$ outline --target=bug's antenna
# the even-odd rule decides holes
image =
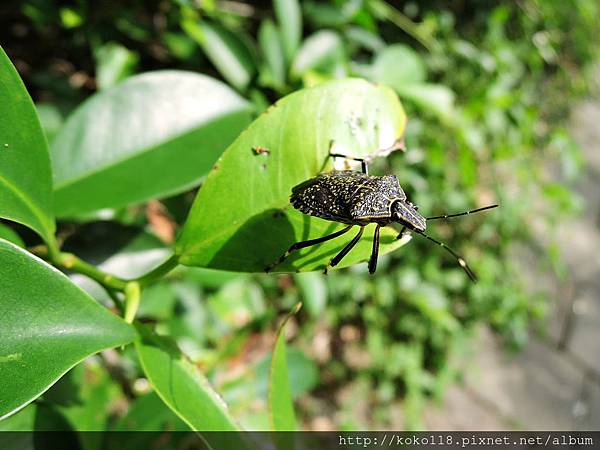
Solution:
[[[474,272],[473,272],[464,259],[453,250],[449,247],[443,243],[431,237],[423,232],[417,232],[417,233],[425,237],[429,240],[440,246],[450,253],[456,260],[461,267],[466,272],[469,277],[473,282],[477,282],[477,279]]]
[[[427,217],[426,220],[446,219],[456,217],[467,215],[495,208],[499,206],[498,204],[493,204],[495,205],[491,205],[484,207],[460,213],[454,214],[446,214],[438,216],[432,217]]]

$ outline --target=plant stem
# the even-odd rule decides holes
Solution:
[[[51,261],[57,265],[69,270],[85,275],[93,279],[102,285],[109,288],[120,291],[124,291],[127,285],[127,281],[108,273],[102,271],[96,267],[82,260],[75,255],[70,253],[60,253],[52,258]]]
[[[104,288],[112,300],[115,306],[119,311],[121,315],[123,315],[125,311],[124,304],[123,300],[118,297],[117,291],[111,288],[105,286]]]
[[[142,276],[132,281],[136,281],[139,285],[143,287],[160,278],[161,278],[175,268],[178,264],[178,258],[176,255],[172,255],[172,256],[154,269]]]
[[[418,25],[397,9],[385,1],[375,1],[370,3],[375,13],[388,20],[408,34],[424,46],[429,51],[431,51],[435,43],[432,37],[422,32]]]
[[[139,278],[130,280],[123,279],[114,275],[104,272],[93,265],[88,263],[71,253],[60,252],[58,249],[48,245],[48,248],[36,248],[35,253],[48,259],[56,266],[84,275],[96,281],[106,289],[116,305],[124,316],[125,321],[132,323],[138,310],[141,298],[141,288],[161,278],[178,265],[178,257],[173,255],[157,267]],[[124,306],[118,298],[115,291],[123,292],[125,296]]]

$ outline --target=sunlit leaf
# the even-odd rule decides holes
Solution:
[[[33,103],[15,68],[2,48],[0,50],[0,216],[23,224],[33,229],[48,242],[52,241],[55,228],[52,206],[52,185],[50,160],[48,154],[48,147]]]
[[[259,272],[278,258],[293,242],[320,237],[340,229],[342,225],[301,214],[289,205],[289,197],[293,187],[331,167],[330,145],[333,140],[335,152],[358,156],[393,147],[403,135],[406,117],[397,97],[389,88],[375,86],[363,80],[352,79],[327,83],[285,97],[257,119],[227,150],[209,175],[198,195],[175,249],[182,264],[237,271]],[[273,270],[302,271],[321,269],[352,237],[350,232],[347,236],[301,251]],[[367,260],[371,252],[373,227],[367,226],[364,237],[355,249],[342,261],[341,266]],[[396,240],[397,232],[385,227],[382,231],[381,253],[389,252],[404,242]],[[337,164],[345,164],[338,157]]]
[[[195,73],[179,71],[158,71],[135,76],[116,86],[91,97],[71,115],[65,126],[52,143],[52,157],[55,173],[55,205],[58,216],[71,216],[106,208],[112,208],[184,191],[198,183],[226,147],[249,122],[250,110],[247,102],[221,82]]]
[[[136,342],[136,348],[142,367],[154,389],[164,402],[186,423],[193,429],[199,431],[234,431],[238,429],[222,400],[210,385],[206,379],[194,365],[182,355],[174,342],[166,338],[155,335],[145,328],[139,328],[141,336]]]

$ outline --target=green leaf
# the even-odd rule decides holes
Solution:
[[[347,40],[355,45],[366,49],[373,52],[379,52],[385,48],[385,43],[379,35],[364,28],[357,26],[350,26],[344,29],[344,33]]]
[[[450,88],[438,84],[426,83],[427,74],[425,64],[421,56],[409,47],[402,44],[395,44],[387,47],[378,53],[370,70],[370,76],[373,80],[390,86],[399,94],[402,99],[407,99],[425,111],[431,112],[446,121],[452,121],[454,113],[454,94]]]
[[[33,431],[34,429],[35,418],[37,410],[37,405],[33,402],[9,417],[7,417],[0,421],[0,432],[6,436],[5,432],[12,431]],[[25,447],[14,447],[17,448],[27,448]]]
[[[320,70],[328,73],[333,71],[337,63],[343,59],[344,54],[343,43],[339,35],[333,31],[325,30],[321,30],[310,36],[303,42],[302,46],[298,51],[292,63],[291,72],[292,76],[299,78],[311,70]]]
[[[36,103],[35,106],[40,123],[48,143],[51,143],[54,138],[61,128],[64,122],[63,115],[60,109],[56,104],[48,102]]]
[[[334,151],[356,156],[367,155],[381,149],[391,149],[404,133],[406,117],[395,93],[386,87],[374,85],[363,80],[350,79],[325,83],[287,96],[258,118],[227,150],[208,176],[194,203],[192,210],[177,243],[176,250],[182,264],[234,271],[261,272],[278,258],[293,242],[320,237],[343,228],[338,224],[304,215],[288,205],[291,188],[331,167],[330,142],[334,141]],[[305,271],[321,269],[352,238],[350,233],[347,239],[336,239],[299,252],[274,269],[282,271]],[[339,266],[346,266],[367,260],[371,251],[373,226],[367,226],[365,236]],[[384,227],[381,238],[381,253],[389,252],[406,242],[396,240],[397,232]],[[255,151],[257,147],[264,147],[269,153]],[[338,157],[336,164],[342,165],[346,162]]]
[[[273,0],[273,5],[275,12],[287,61],[291,61],[294,57],[296,51],[300,44],[302,33],[302,15],[300,5],[297,0]]]
[[[373,76],[376,81],[386,84],[395,89],[401,89],[406,85],[410,85],[423,82],[426,78],[426,69],[425,64],[420,55],[406,45],[400,44],[395,44],[387,47],[377,54],[373,64]]]
[[[105,431],[113,405],[118,402],[126,401],[119,384],[114,380],[106,369],[100,365],[100,361],[87,361],[73,369],[78,380],[79,390],[71,394],[76,396],[74,403],[63,406],[56,407],[69,421],[77,431]],[[91,448],[100,448],[96,439],[89,436],[88,440]],[[44,395],[44,400],[47,400],[47,395]],[[81,438],[85,437],[86,433],[83,433]]]
[[[11,228],[4,224],[0,223],[0,239],[4,239],[17,245],[21,247],[25,247],[24,243],[20,236]]]
[[[320,381],[319,370],[317,364],[303,353],[303,351],[293,346],[286,346],[286,358],[290,383],[292,398],[296,399],[318,386]],[[257,395],[264,397],[268,397],[269,383],[269,376],[272,359],[272,354],[268,354],[256,365],[256,385]]]
[[[145,328],[138,328],[140,337],[136,342],[136,348],[143,369],[154,389],[161,398],[179,417],[193,429],[197,431],[237,431],[238,427],[230,416],[224,403],[205,378],[193,364],[181,354],[175,343],[170,339],[153,334]]]
[[[135,76],[116,86],[90,98],[73,113],[52,145],[52,156],[55,172],[55,205],[58,216],[71,216],[90,212],[104,208],[114,208],[180,192],[197,184],[227,146],[250,121],[250,108],[248,103],[225,85],[209,77],[182,71],[158,71]]]
[[[96,65],[96,80],[98,89],[104,90],[113,86],[128,77],[134,72],[139,60],[139,55],[120,44],[115,42],[108,42],[97,49],[95,53]]]
[[[453,91],[449,88],[443,85],[427,83],[417,83],[419,84],[408,85],[396,90],[402,99],[406,99],[412,102],[417,106],[436,115],[441,119],[449,122],[453,120],[455,115],[454,102],[455,96]]]
[[[65,28],[69,29],[78,27],[84,23],[84,19],[80,13],[71,8],[67,7],[62,7],[59,11],[62,24]]]
[[[286,69],[284,52],[280,40],[277,27],[271,20],[267,19],[261,23],[258,34],[258,38],[262,53],[266,63],[268,74],[272,79],[274,87],[281,88],[285,83]]]
[[[126,344],[135,338],[134,329],[99,305],[61,273],[37,258],[7,241],[0,240],[0,305],[3,312],[0,318],[0,378],[2,382],[0,393],[0,417],[12,414],[36,398],[52,385],[68,370],[86,357],[104,349]]]
[[[303,302],[311,316],[318,318],[323,311],[327,303],[328,292],[327,291],[327,284],[323,274],[315,273],[303,273],[301,274],[295,274],[294,279],[299,289]]]
[[[238,37],[230,31],[216,24],[210,24],[206,22],[199,23],[194,19],[185,19],[182,23],[182,27],[186,33],[200,45],[208,58],[227,82],[240,91],[246,90],[255,72],[254,59],[248,49]]]
[[[4,51],[0,49],[0,216],[28,226],[39,234],[48,243],[52,243],[55,226],[52,208],[52,176],[47,144],[33,103],[17,72]]]
[[[179,431],[186,431],[190,428],[176,415],[165,404],[155,392],[152,392],[136,399],[130,406],[126,415],[120,418],[111,429],[111,431],[163,431],[168,424],[168,429],[173,429],[174,427]],[[137,448],[146,448],[149,446],[137,446]],[[132,433],[137,435],[142,435],[146,433]],[[143,438],[141,436],[136,437]]]
[[[287,362],[286,351],[286,347],[285,326],[290,318],[298,312],[302,305],[298,303],[285,319],[278,330],[270,368],[269,403],[269,408],[271,423],[273,431],[295,431],[297,427]]]

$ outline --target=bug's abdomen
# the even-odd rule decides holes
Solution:
[[[328,220],[346,223],[353,223],[348,207],[344,201],[344,197],[335,195],[325,177],[319,176],[301,184],[293,188],[290,201],[295,208],[305,214]]]

